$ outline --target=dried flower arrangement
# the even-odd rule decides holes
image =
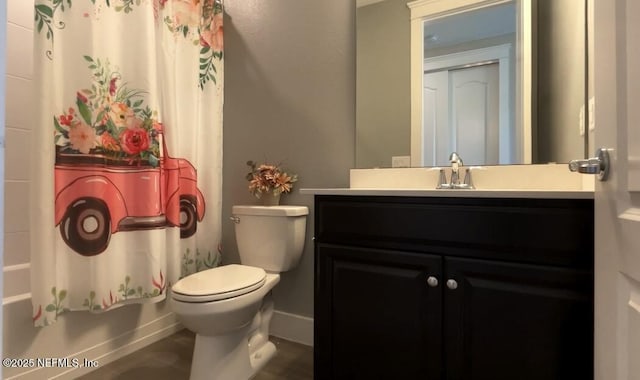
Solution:
[[[249,182],[249,190],[256,198],[261,198],[263,194],[270,194],[274,196],[278,196],[283,193],[289,193],[293,187],[293,183],[297,181],[297,175],[291,175],[285,172],[279,165],[267,164],[267,163],[259,165],[253,161],[247,161],[246,165],[250,167],[250,171],[246,176],[246,178]]]

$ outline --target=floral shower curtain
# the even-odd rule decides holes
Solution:
[[[35,0],[35,51],[36,123],[33,134],[34,164],[31,219],[31,254],[33,317],[35,326],[51,325],[64,311],[77,310],[100,312],[121,304],[162,301],[169,286],[185,275],[217,265],[220,257],[223,75],[222,0]]]

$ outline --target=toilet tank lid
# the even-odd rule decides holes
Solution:
[[[289,205],[271,206],[243,205],[234,205],[232,208],[232,214],[237,215],[253,215],[276,216],[300,216],[307,215],[309,212],[308,207],[304,206],[293,206]]]

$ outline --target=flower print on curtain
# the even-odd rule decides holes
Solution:
[[[90,88],[76,91],[76,108],[70,106],[66,113],[54,118],[56,151],[55,162],[55,222],[65,243],[80,255],[90,256],[101,254],[107,247],[112,233],[168,226],[181,227],[180,236],[187,239],[197,231],[197,221],[202,221],[205,211],[204,197],[197,187],[196,170],[188,160],[174,158],[168,155],[166,144],[162,143],[163,126],[156,120],[157,112],[144,105],[143,91],[121,87],[119,75],[111,70],[109,63],[84,56],[93,72],[93,82]]]
[[[33,318],[36,326],[54,323],[62,312],[74,310],[102,312],[117,304],[162,301],[169,286],[178,279],[193,272],[216,266],[220,262],[221,206],[223,51],[222,2],[212,0],[93,0],[89,1],[37,0],[35,7],[36,44],[35,73],[39,97],[37,127],[34,131],[34,149],[42,153],[34,163],[31,223]]]

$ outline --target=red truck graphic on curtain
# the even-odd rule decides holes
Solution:
[[[196,231],[198,221],[202,221],[205,211],[204,197],[197,187],[197,175],[194,166],[186,159],[169,157],[161,132],[158,137],[161,141],[162,152],[158,162],[151,163],[144,160],[115,160],[104,154],[84,154],[56,152],[55,179],[55,225],[59,227],[61,236],[67,245],[81,255],[90,256],[99,254],[107,248],[111,234],[122,231],[162,228],[168,226],[179,227],[181,238],[191,237]]]

